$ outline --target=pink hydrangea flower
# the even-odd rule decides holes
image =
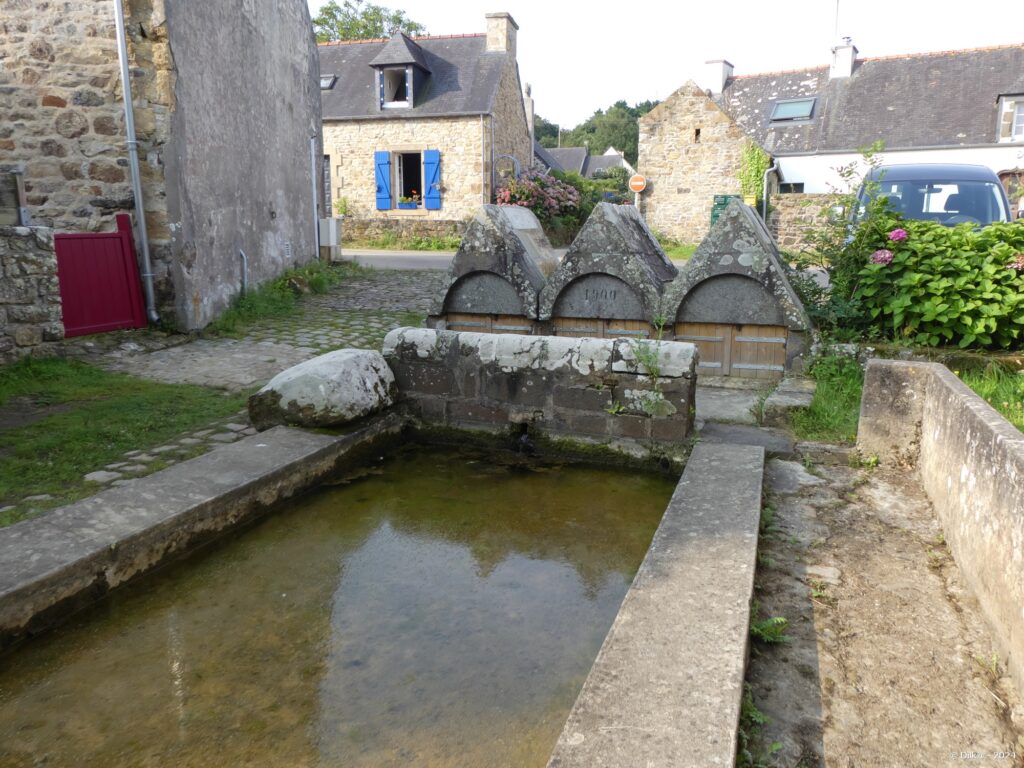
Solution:
[[[1007,264],[1007,268],[1015,270],[1019,272],[1024,272],[1024,253],[1016,253],[1014,259]]]
[[[896,242],[906,240],[908,236],[907,231],[901,228],[897,228],[890,232],[888,236],[890,241]]]
[[[870,259],[871,263],[886,265],[890,263],[893,259],[893,253],[886,249],[879,249],[872,254]]]

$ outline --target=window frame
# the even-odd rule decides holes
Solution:
[[[381,109],[406,109],[412,107],[412,78],[410,70],[412,68],[408,65],[403,67],[383,67],[379,68],[380,86],[379,96]],[[387,81],[389,72],[397,73],[401,72],[405,87],[405,99],[401,101],[388,101],[386,95]]]
[[[320,90],[332,90],[339,77],[335,74],[329,74],[323,75],[323,74],[319,76],[320,86]],[[325,86],[325,80],[327,84]]]
[[[814,96],[789,99],[781,99],[774,102],[769,119],[770,123],[801,123],[813,120],[817,97]],[[780,106],[803,103],[809,101],[809,108],[806,115],[797,115],[789,117],[778,117],[776,116]]]

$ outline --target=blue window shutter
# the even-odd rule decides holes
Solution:
[[[424,207],[429,210],[437,210],[441,208],[441,187],[440,154],[439,150],[424,150],[423,157],[425,185],[424,186]]]
[[[388,210],[393,208],[391,186],[391,168],[390,153],[385,151],[378,151],[374,153],[376,184],[376,209],[381,210]]]

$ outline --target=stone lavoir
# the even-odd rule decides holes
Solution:
[[[810,320],[786,276],[786,269],[773,240],[753,208],[733,200],[685,266],[678,268],[670,261],[634,207],[599,203],[559,264],[536,219],[527,209],[487,206],[471,221],[451,267],[448,286],[436,299],[427,322],[429,327],[462,331],[600,338],[656,339],[693,342],[700,352],[698,365],[701,375],[777,379],[789,370],[799,369],[810,344]]]

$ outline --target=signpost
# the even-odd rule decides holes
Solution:
[[[638,211],[640,210],[640,193],[646,189],[647,181],[643,175],[635,174],[629,178],[628,185],[629,189],[634,192],[634,204]]]

